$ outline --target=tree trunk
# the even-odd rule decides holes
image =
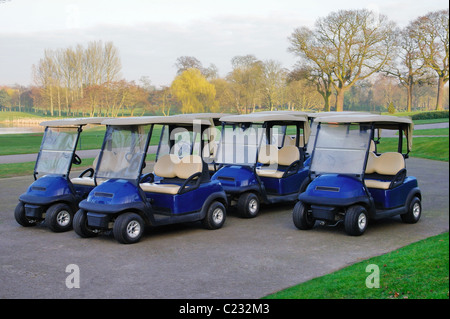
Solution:
[[[410,112],[411,112],[412,108],[413,90],[413,85],[411,81],[407,86],[407,111]]]
[[[332,92],[330,91],[326,91],[323,96],[325,104],[324,102],[324,110],[325,112],[329,112],[330,110],[330,100]]]
[[[344,93],[345,93],[344,89],[340,88],[337,90],[336,105],[336,110],[337,112],[341,112],[343,111],[344,99]]]
[[[436,106],[436,110],[443,110],[443,105],[444,89],[445,83],[443,77],[439,77],[438,85],[438,89]]]

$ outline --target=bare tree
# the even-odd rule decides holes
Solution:
[[[264,103],[271,111],[275,107],[279,106],[281,103],[283,95],[283,90],[286,84],[287,70],[283,68],[280,62],[273,60],[268,60],[263,62],[262,67],[263,74],[262,75],[262,94]]]
[[[237,56],[233,57],[231,62],[232,64],[233,70],[228,74],[227,79],[230,83],[234,98],[236,111],[239,113],[248,113],[254,110],[256,104],[260,102],[261,95],[262,77],[263,71],[262,62],[252,55],[247,55],[245,56]]]
[[[413,39],[412,35],[414,32],[413,27],[410,23],[405,29],[395,31],[397,35],[396,52],[397,59],[393,60],[392,63],[386,64],[384,69],[387,74],[393,76],[398,79],[401,85],[407,89],[407,111],[412,111],[413,89],[415,85],[422,81],[426,71],[423,61],[420,57],[420,51],[417,42]]]
[[[304,27],[295,30],[289,39],[291,43],[290,50],[313,64],[316,70],[325,75],[331,82],[337,93],[336,110],[342,112],[344,103],[344,93],[358,81],[364,79],[381,70],[386,63],[390,60],[394,41],[393,33],[394,23],[389,21],[385,15],[377,15],[367,9],[361,10],[343,10],[331,13],[327,17],[318,19],[313,30]]]
[[[449,10],[447,9],[428,13],[427,15],[417,18],[412,24],[412,36],[417,42],[422,60],[425,66],[435,71],[438,77],[438,89],[436,105],[436,109],[440,111],[443,107],[444,95],[444,86],[449,80]]]

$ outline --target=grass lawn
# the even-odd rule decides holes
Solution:
[[[413,137],[413,143],[412,150],[410,153],[410,157],[416,157],[444,161],[449,161],[449,136],[444,136],[442,137]],[[389,151],[397,151],[398,138],[382,138],[379,143],[377,147],[377,152],[381,153]],[[404,152],[406,152],[406,139],[404,139]]]
[[[434,135],[438,136],[440,135],[445,136],[449,136],[449,128],[438,128],[436,129],[425,129],[415,130],[413,135],[417,135],[415,136],[422,135]]]
[[[384,255],[378,256],[352,265],[335,272],[306,282],[265,297],[267,299],[449,299],[449,232],[408,245]],[[370,265],[375,265],[379,270],[379,288],[368,288],[365,283],[369,276],[376,273],[365,269]],[[371,276],[369,283],[375,283]]]
[[[0,135],[0,155],[29,154],[38,153],[39,151],[42,139],[43,133],[28,133],[26,134],[4,134]],[[79,150],[100,149],[102,145],[104,137],[105,129],[103,126],[85,129],[84,129],[80,137],[77,149]],[[153,145],[157,145],[161,131],[161,126],[155,126],[153,137],[150,144]]]

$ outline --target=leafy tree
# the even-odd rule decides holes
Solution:
[[[194,68],[191,68],[184,71],[176,77],[171,86],[171,91],[174,95],[181,103],[181,109],[182,113],[192,113],[210,111],[215,111],[217,107],[217,104],[215,100],[216,93],[214,85],[208,82],[198,69]]]

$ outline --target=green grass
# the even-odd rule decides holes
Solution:
[[[23,134],[0,134],[0,155],[29,154],[38,153],[39,151],[42,139],[43,133],[27,133]],[[105,128],[102,126],[82,130],[84,131],[81,133],[77,149],[79,150],[100,149],[104,138]],[[161,127],[155,127],[150,145],[157,145],[159,141],[159,137],[161,132]]]
[[[384,255],[378,256],[355,264],[330,274],[320,277],[311,280],[265,297],[267,299],[449,299],[449,232],[408,245]],[[379,269],[379,288],[367,288],[366,283],[367,276],[375,274],[371,271],[366,273],[366,268],[370,265],[376,265]]]
[[[0,135],[0,155],[29,154],[38,153],[39,151],[42,139],[43,133],[27,133],[25,134],[4,134]],[[97,149],[101,148],[104,136],[104,127],[101,128],[85,129],[80,136],[80,139],[77,150]]]
[[[36,162],[25,162],[23,163],[16,163],[0,164],[0,178],[4,178],[20,176],[33,175],[34,167]],[[82,159],[82,163],[79,165],[72,165],[72,170],[84,170],[89,167],[91,167],[94,160],[94,158],[89,158],[87,159]]]
[[[53,119],[49,117],[44,117],[40,115],[30,113],[22,112],[0,112],[0,122],[18,121],[19,120],[29,119],[34,120],[34,119],[43,121],[49,119]]]
[[[448,135],[443,137],[413,137],[413,143],[412,150],[410,153],[410,157],[416,157],[429,159],[443,161],[449,161],[449,139]],[[397,151],[398,138],[382,138],[379,143],[376,150],[380,153],[391,151]],[[406,139],[404,139],[404,152],[406,152]]]
[[[449,136],[449,128],[439,128],[435,129],[425,129],[415,130],[413,135],[434,135],[438,136],[440,135],[445,136]]]

